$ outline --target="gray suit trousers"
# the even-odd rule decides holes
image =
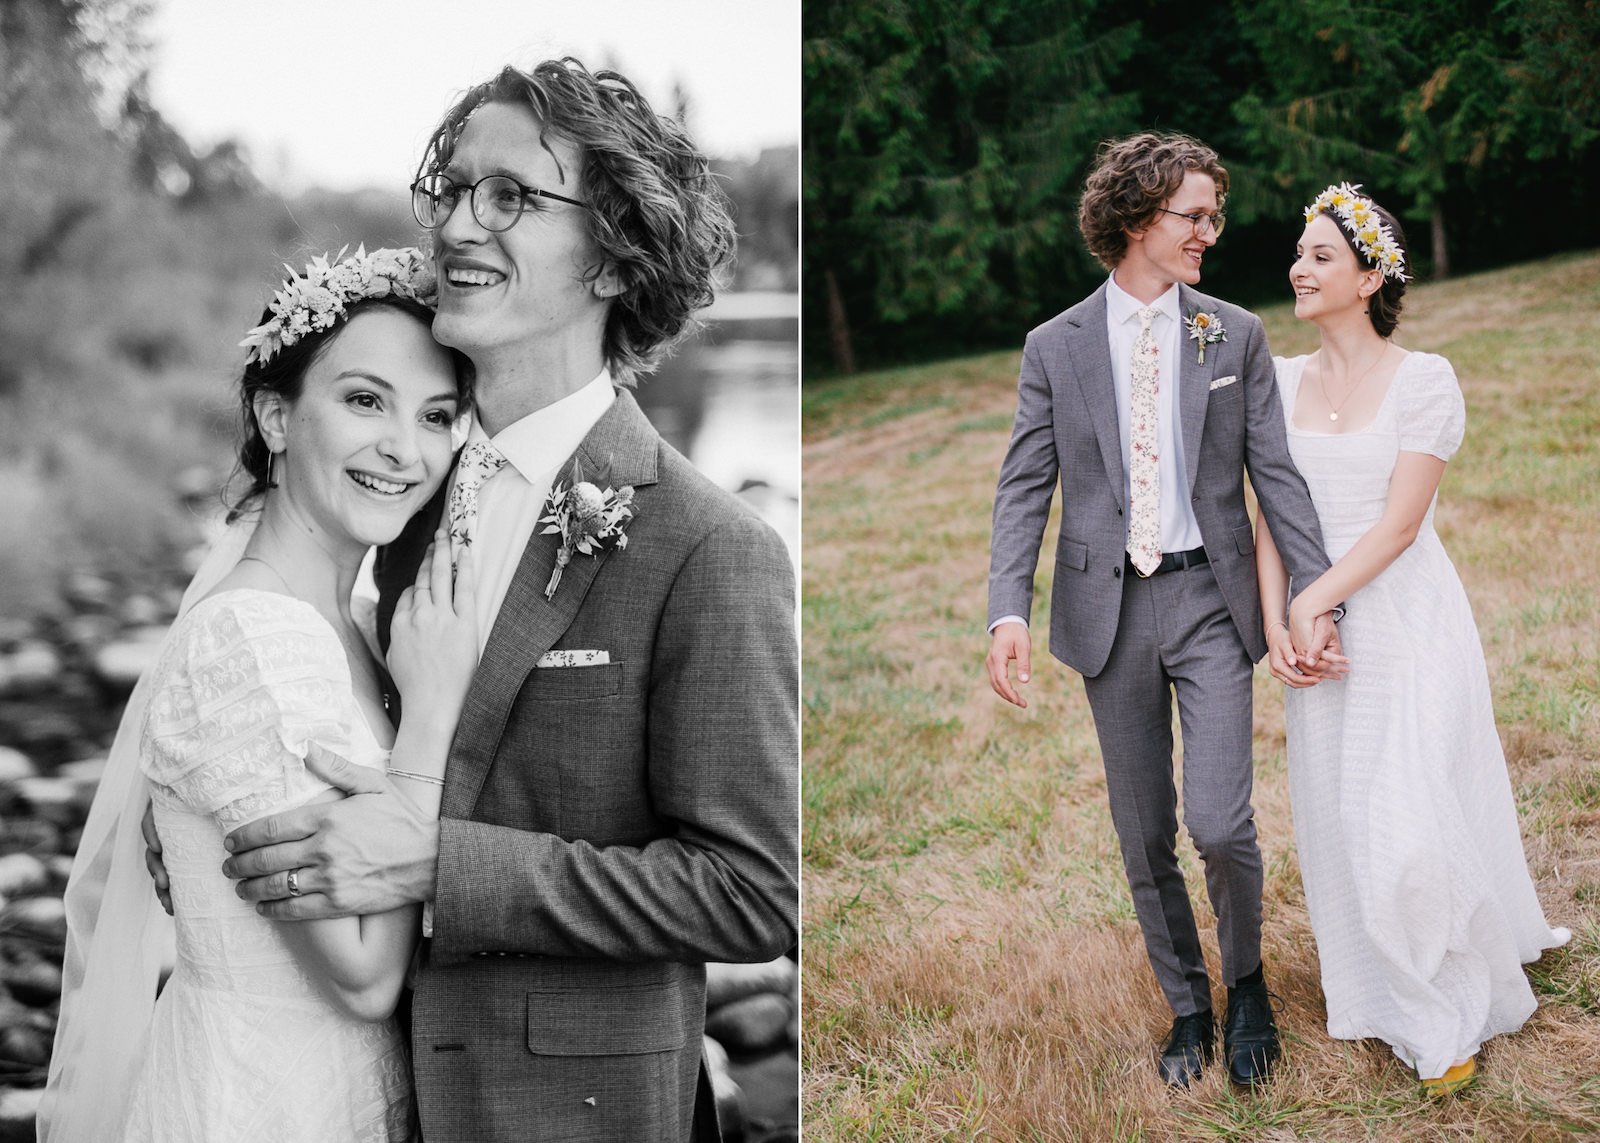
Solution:
[[[1260,965],[1262,868],[1252,810],[1252,664],[1209,564],[1143,579],[1127,572],[1116,638],[1103,671],[1084,680],[1102,750],[1112,817],[1152,967],[1174,1013],[1182,1016],[1213,1007],[1193,910],[1175,852],[1178,829],[1170,703],[1176,693],[1182,730],[1184,821],[1204,866],[1208,893],[1216,915],[1224,981],[1231,985]]]

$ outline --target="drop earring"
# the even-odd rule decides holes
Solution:
[[[278,486],[273,478],[273,465],[275,454],[269,450],[268,455],[266,477],[264,487],[268,489],[278,488]]]

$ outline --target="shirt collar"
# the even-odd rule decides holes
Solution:
[[[615,395],[609,370],[603,369],[593,380],[555,403],[533,412],[507,426],[492,438],[492,442],[525,479],[532,482],[559,469],[576,450],[614,401]],[[466,443],[490,439],[475,418]]]
[[[1146,305],[1126,292],[1117,284],[1114,275],[1108,278],[1107,299],[1108,320],[1113,327],[1136,319],[1139,311]],[[1160,312],[1174,322],[1178,320],[1180,307],[1178,283],[1174,282],[1165,292],[1152,303]]]

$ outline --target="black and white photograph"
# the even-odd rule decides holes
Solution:
[[[0,1138],[79,1143],[798,1139],[799,7],[791,3],[531,5],[500,1],[237,5],[198,0],[18,0],[0,7],[0,178],[13,211],[0,233],[0,345]]]

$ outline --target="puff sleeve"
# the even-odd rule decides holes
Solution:
[[[1404,381],[1405,388],[1398,394],[1398,420],[1399,446],[1402,451],[1426,453],[1448,461],[1461,444],[1465,430],[1465,405],[1458,381],[1448,359],[1427,353]]]
[[[312,741],[348,758],[350,750],[351,687],[348,666],[336,635],[310,606],[288,597],[235,591],[203,601],[180,621],[158,667],[142,736],[141,764],[147,776],[193,813],[212,814],[224,830],[309,801],[330,786],[305,771],[304,760]]]

